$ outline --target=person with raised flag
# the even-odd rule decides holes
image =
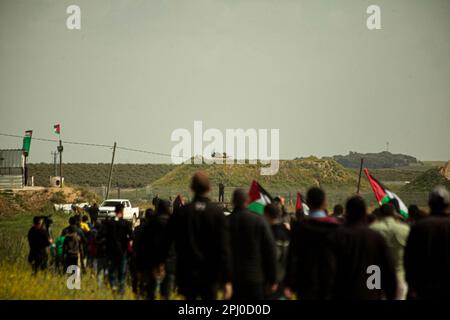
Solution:
[[[396,209],[392,203],[382,204],[377,220],[369,226],[371,229],[376,231],[382,235],[388,246],[395,264],[398,284],[397,289],[396,299],[405,301],[407,293],[407,287],[405,279],[403,259],[404,251],[409,232],[409,225],[396,219]]]
[[[250,202],[248,206],[249,210],[261,215],[264,213],[264,207],[268,204],[274,201],[271,195],[255,180],[253,180],[249,191],[249,198]]]
[[[393,192],[388,189],[381,183],[370,174],[367,168],[364,168],[364,172],[369,182],[374,193],[376,199],[380,205],[392,202],[396,208],[398,212],[404,219],[408,219],[409,215],[408,214],[408,208],[398,196]]]
[[[309,208],[303,201],[302,196],[300,192],[297,192],[295,210],[295,220],[298,221],[300,220],[309,214]]]

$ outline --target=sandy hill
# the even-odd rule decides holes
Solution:
[[[403,187],[401,191],[410,192],[419,192],[430,191],[434,187],[438,185],[442,185],[449,189],[450,189],[450,160],[447,164],[440,168],[436,167],[428,170]]]
[[[176,188],[183,189],[189,186],[190,179],[193,173],[198,170],[202,170],[206,171],[211,179],[213,185],[217,185],[221,181],[228,187],[248,187],[253,179],[257,180],[263,185],[269,188],[276,188],[280,189],[289,188],[294,188],[303,189],[312,186],[329,186],[337,188],[348,187],[353,189],[356,187],[358,176],[354,171],[347,169],[333,160],[329,159],[320,159],[313,157],[295,160],[281,160],[279,171],[276,175],[270,176],[264,176],[260,175],[260,165],[238,164],[233,165],[213,164],[184,164],[177,167],[151,184],[155,188]],[[364,178],[362,183],[363,187],[368,187]]]

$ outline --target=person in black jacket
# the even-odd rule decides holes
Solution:
[[[223,212],[217,205],[213,204],[207,196],[211,188],[208,176],[202,172],[196,172],[192,178],[191,189],[194,193],[193,202],[181,207],[172,214],[168,224],[163,257],[168,256],[172,242],[175,246],[176,258],[176,280],[180,293],[190,300],[200,297],[205,300],[216,299],[219,287],[224,286],[224,298],[231,297],[230,268],[229,235],[226,218]]]
[[[99,212],[99,208],[97,204],[98,203],[94,203],[88,210],[89,218],[90,216],[90,221],[92,225],[95,225],[97,221]]]
[[[276,288],[276,262],[275,243],[269,226],[263,217],[246,209],[248,198],[247,193],[241,189],[236,189],[233,194],[233,202],[234,210],[228,217],[229,221],[231,249],[232,257],[232,272],[233,296],[233,300],[260,300],[264,298],[269,288],[275,290]]]
[[[335,234],[334,239],[336,258],[336,278],[334,286],[333,295],[333,299],[354,300],[362,300],[395,299],[397,287],[397,282],[395,266],[391,253],[383,237],[377,232],[369,228],[367,222],[367,208],[364,199],[359,196],[353,196],[346,202],[346,221],[345,226],[339,229]]]
[[[28,260],[32,267],[33,273],[36,274],[40,270],[44,270],[47,268],[48,256],[47,249],[50,245],[52,240],[49,238],[48,234],[45,230],[43,224],[44,222],[42,217],[37,216],[33,218],[33,225],[30,229],[28,233],[28,240],[30,249],[28,257]]]
[[[113,290],[118,292],[119,295],[123,295],[125,291],[125,283],[127,270],[128,256],[130,249],[130,242],[132,239],[132,227],[130,222],[123,219],[123,213],[124,207],[122,204],[118,204],[115,209],[116,217],[114,220],[109,220],[105,221],[106,249],[106,253],[108,261],[108,273],[110,284]]]
[[[274,238],[276,251],[276,282],[278,285],[278,290],[269,296],[273,299],[280,299],[284,298],[284,280],[286,273],[288,253],[289,246],[290,240],[290,231],[287,227],[285,223],[282,222],[282,212],[279,205],[272,203],[265,206],[264,211],[264,215],[270,226]]]
[[[409,298],[424,299],[450,299],[450,216],[448,213],[450,198],[449,193],[444,187],[440,186],[435,188],[430,194],[429,199],[430,215],[420,220],[411,227],[405,250],[404,257],[405,274],[410,293],[408,294]]]
[[[286,287],[285,293],[287,297],[290,297],[293,291],[297,294],[297,298],[305,300],[316,300],[331,299],[335,276],[336,268],[335,255],[333,251],[333,241],[332,237],[339,225],[336,219],[327,216],[326,211],[327,203],[324,191],[315,187],[307,191],[307,203],[310,209],[309,216],[306,216],[292,225],[291,240],[288,255],[288,263],[285,281]]]
[[[224,202],[224,198],[225,186],[222,181],[221,183],[220,181],[219,186],[219,200],[217,201],[221,202]]]
[[[146,218],[146,222],[143,226],[139,236],[139,240],[135,238],[136,250],[136,258],[137,264],[143,279],[145,294],[145,298],[154,300],[158,282],[160,283],[160,293],[162,298],[166,299],[170,299],[174,288],[175,272],[175,263],[173,246],[169,251],[169,254],[166,260],[164,271],[160,267],[160,259],[164,254],[163,250],[167,227],[170,216],[170,202],[160,198],[158,205],[158,209],[155,215]]]

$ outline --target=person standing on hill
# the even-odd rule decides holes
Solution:
[[[173,213],[169,219],[162,261],[168,256],[173,242],[175,246],[176,258],[176,279],[179,290],[189,301],[200,297],[205,300],[216,300],[219,287],[223,286],[225,299],[230,298],[232,289],[230,281],[231,266],[229,246],[229,236],[226,218],[222,210],[217,205],[213,204],[207,196],[211,188],[210,180],[204,172],[196,172],[192,178],[191,187],[194,197],[192,202],[181,207]]]
[[[327,216],[326,210],[327,206],[327,202],[325,192],[319,188],[315,187],[308,190],[307,195],[307,204],[310,210],[309,215],[292,225],[291,239],[288,256],[288,265],[285,283],[287,288],[285,291],[286,296],[291,296],[293,290],[299,299],[312,300],[317,300],[330,299],[332,296],[332,291],[335,279],[336,265],[332,237],[336,231],[339,225],[336,219]]]
[[[45,270],[47,268],[48,258],[47,248],[49,247],[53,240],[49,238],[48,234],[43,226],[44,222],[43,218],[37,216],[33,218],[33,225],[30,229],[28,233],[28,240],[30,251],[29,250],[28,260],[32,267],[33,273],[35,274],[39,271]]]
[[[407,292],[407,286],[405,280],[403,260],[404,250],[409,233],[409,227],[407,224],[397,221],[395,217],[396,212],[394,206],[391,204],[385,204],[381,206],[379,217],[370,227],[371,229],[380,233],[385,240],[390,250],[394,262],[397,274],[398,288],[396,296],[396,299],[405,301]]]
[[[115,209],[116,216],[115,219],[105,221],[106,249],[106,253],[108,260],[108,274],[111,287],[114,293],[117,291],[119,295],[123,295],[125,291],[125,284],[127,271],[128,257],[130,245],[130,241],[132,241],[132,227],[131,222],[123,219],[124,206],[122,204],[118,204]]]
[[[217,201],[221,202],[224,202],[224,198],[225,186],[222,181],[221,183],[220,181],[219,186],[219,200]]]
[[[450,299],[450,216],[448,212],[449,209],[450,197],[448,190],[442,186],[438,186],[430,193],[429,198],[430,216],[421,219],[412,226],[410,231],[405,250],[404,259],[406,278],[410,291],[409,297],[419,299]]]
[[[383,237],[377,232],[369,228],[367,224],[367,207],[364,199],[359,196],[353,196],[346,202],[346,214],[345,225],[337,230],[333,238],[333,244],[336,257],[336,265],[335,282],[333,288],[333,299],[350,300],[375,300],[386,299],[390,300],[395,299],[397,288],[397,280],[395,266],[389,249]]]
[[[156,211],[159,203],[160,197],[159,199],[159,194],[156,194],[154,198],[152,200],[152,204],[154,208],[154,211]]]
[[[241,189],[236,189],[233,194],[233,200],[234,211],[228,216],[230,231],[230,235],[232,270],[233,300],[263,300],[269,291],[271,293],[276,290],[276,260],[275,243],[269,225],[264,218],[248,210],[246,207],[248,203],[248,193]]]

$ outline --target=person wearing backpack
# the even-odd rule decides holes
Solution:
[[[67,234],[64,240],[63,248],[64,260],[64,267],[66,271],[69,266],[75,265],[79,267],[80,265],[81,243],[81,241],[75,226],[70,226],[67,230]]]

